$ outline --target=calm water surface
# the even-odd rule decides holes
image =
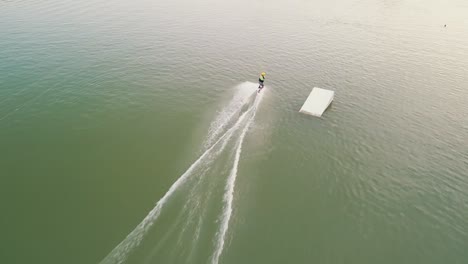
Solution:
[[[468,2],[461,0],[353,0],[195,1],[173,0],[62,1],[48,0],[36,2],[13,0],[0,2],[0,263],[227,263],[468,263]],[[334,103],[320,120],[297,113],[314,86],[336,91]],[[267,87],[259,96],[251,95],[259,72],[267,71]]]

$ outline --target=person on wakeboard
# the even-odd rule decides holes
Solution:
[[[258,93],[263,89],[264,85],[265,77],[266,73],[264,72],[262,72],[259,78],[259,85],[257,93],[258,91]]]

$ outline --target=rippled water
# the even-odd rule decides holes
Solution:
[[[468,12],[468,3],[461,0],[437,1],[402,0],[264,1],[143,1],[9,1],[0,1],[0,199],[2,237],[0,247],[0,263],[248,263],[466,263],[468,256]],[[313,86],[335,90],[335,101],[320,120],[297,113]],[[185,182],[164,202],[159,217],[146,226],[135,241],[131,235],[175,183],[212,145],[214,149],[201,160]],[[260,71],[267,71],[267,84],[260,104],[248,96]],[[213,146],[232,127],[232,135]],[[124,251],[117,245],[133,245]]]

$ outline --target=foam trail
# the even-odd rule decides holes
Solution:
[[[189,177],[197,166],[199,166],[204,160],[219,143],[222,142],[222,146],[218,152],[222,151],[233,134],[238,128],[247,115],[255,108],[253,107],[244,113],[243,113],[236,123],[227,131],[209,148],[183,173],[169,189],[166,193],[156,204],[156,205],[136,228],[118,245],[101,261],[101,264],[111,263],[114,264],[121,264],[126,260],[130,252],[139,245],[144,236],[157,219],[159,216],[162,208],[167,201],[173,194]]]
[[[209,135],[205,141],[204,147],[211,146],[215,140],[229,124],[232,119],[239,113],[249,97],[253,95],[256,90],[256,84],[249,82],[244,82],[236,87],[237,91],[231,100],[223,110],[218,114],[216,118],[211,124],[209,130]]]
[[[252,115],[248,121],[241,134],[238,142],[233,165],[229,177],[227,181],[226,190],[224,197],[225,206],[223,208],[223,213],[222,215],[220,229],[217,234],[218,236],[215,252],[212,258],[212,264],[217,264],[222,253],[224,248],[225,237],[229,226],[229,222],[232,214],[233,192],[234,193],[235,182],[237,177],[238,166],[242,149],[242,145],[244,138],[252,123],[254,119],[256,112],[258,106],[261,100],[264,93],[263,91],[256,99],[253,109]]]

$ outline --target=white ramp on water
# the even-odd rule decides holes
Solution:
[[[319,117],[321,116],[331,103],[334,97],[334,91],[319,88],[315,87],[311,92],[302,107],[299,112]]]

